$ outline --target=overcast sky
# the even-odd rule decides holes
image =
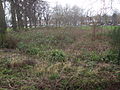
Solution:
[[[56,3],[60,4],[64,6],[67,4],[71,6],[77,5],[78,6],[84,9],[88,9],[92,8],[94,10],[98,12],[103,8],[103,2],[101,1],[104,1],[104,0],[47,0],[50,4],[51,6],[55,6]],[[112,5],[114,10],[115,10],[118,11],[116,10],[120,11],[120,0],[112,0],[113,1]],[[106,1],[106,2],[105,6],[106,4],[105,8],[106,7],[108,11],[106,12],[110,12],[111,10],[110,6],[111,8],[111,0],[106,0],[105,1]]]

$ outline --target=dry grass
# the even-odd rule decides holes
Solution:
[[[66,30],[62,29],[58,30],[54,29],[46,30],[48,29],[44,29],[42,30],[38,30],[24,31],[17,33],[16,32],[11,34],[15,37],[19,38],[21,42],[23,42],[31,47],[35,47],[39,48],[40,52],[36,55],[30,55],[27,53],[15,50],[15,52],[10,51],[4,52],[1,49],[0,56],[0,63],[3,60],[10,61],[2,66],[0,66],[1,73],[0,74],[0,81],[2,81],[0,84],[0,88],[6,88],[10,90],[18,89],[25,90],[77,90],[75,89],[82,90],[88,90],[93,89],[91,90],[102,89],[107,89],[109,90],[109,85],[117,83],[115,87],[119,89],[118,84],[120,81],[119,77],[120,67],[116,65],[108,63],[96,61],[90,61],[87,55],[86,57],[85,54],[87,53],[90,54],[93,52],[95,52],[99,54],[102,54],[111,48],[107,40],[107,37],[100,36],[94,41],[92,41],[92,34],[91,36],[92,31],[90,30],[81,30],[77,29],[77,30],[72,29],[70,30],[66,29]],[[63,62],[51,62],[49,56],[49,52],[55,49],[62,49],[67,55],[66,59],[68,59]],[[9,64],[9,68],[4,68],[2,67]],[[84,59],[88,59],[89,60],[83,60],[83,59],[84,55],[85,57]],[[24,49],[28,49],[30,48],[26,48]],[[42,44],[42,49],[41,47]]]

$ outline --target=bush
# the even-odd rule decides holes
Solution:
[[[19,50],[25,51],[26,48],[28,48],[28,45],[23,43],[24,42],[20,42],[20,44],[19,42],[17,46]]]
[[[54,61],[64,61],[66,57],[65,53],[63,51],[59,50],[54,50],[52,51],[50,57],[51,55],[51,60]]]
[[[82,58],[82,60],[93,61],[100,61],[101,59],[101,55],[98,53],[94,51],[90,51],[92,52],[86,52],[81,56]]]
[[[20,42],[18,45],[19,50],[21,50],[26,53],[33,55],[35,55],[39,54],[40,50],[40,49],[35,46],[24,44],[26,43]]]
[[[110,32],[110,36],[112,40],[111,43],[112,45],[120,49],[120,27],[115,27],[115,29]]]
[[[11,36],[6,36],[6,37],[2,46],[4,48],[13,49],[17,48],[17,45],[19,41],[18,39],[14,38]]]
[[[115,29],[110,32],[110,36],[112,40],[111,39],[111,43],[116,51],[118,52],[117,60],[119,61],[117,61],[119,65],[120,63],[120,27],[115,27]]]
[[[59,74],[55,73],[51,74],[53,75],[50,75],[49,79],[51,80],[55,80],[59,78],[60,77]]]
[[[37,55],[40,51],[40,49],[36,47],[32,47],[28,48],[26,52],[32,55]]]
[[[92,52],[90,55],[90,59],[93,61],[97,61],[101,60],[100,54],[99,56],[96,52]]]
[[[7,68],[11,61],[9,58],[3,58],[5,59],[0,59],[0,67]]]
[[[103,58],[103,61],[107,62],[106,63],[110,62],[111,63],[118,64],[117,56],[118,58],[118,53],[115,49],[113,52],[113,50],[109,50],[111,51],[106,52]]]

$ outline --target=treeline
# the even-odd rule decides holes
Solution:
[[[46,24],[49,18],[49,15],[47,13],[49,12],[47,12],[49,8],[49,6],[47,2],[46,1],[38,0],[8,0],[6,1],[5,2],[5,3],[9,3],[10,4],[9,9],[10,7],[9,11],[10,9],[11,21],[10,19],[13,29],[15,30],[25,28],[31,27],[30,28],[34,27],[39,26],[41,25],[41,21],[43,17],[46,22]]]
[[[8,20],[6,20],[8,25],[9,26],[13,28],[13,30],[20,30],[24,28],[33,28],[44,26],[54,26],[58,27],[65,26],[72,26],[89,25],[94,25],[92,24],[101,25],[116,25],[120,24],[120,17],[119,13],[114,12],[112,16],[105,14],[102,15],[98,14],[94,15],[92,14],[96,12],[93,12],[93,11],[89,9],[90,10],[85,10],[77,6],[70,7],[69,5],[64,6],[57,4],[52,8],[50,6],[48,2],[47,1],[39,0],[3,0],[2,4],[6,4],[8,5],[4,5],[4,9],[7,8],[9,8],[6,14],[11,18]]]
[[[12,28],[15,30],[19,29],[19,30],[23,28],[28,28],[44,26],[58,26],[56,27],[65,26],[75,26],[79,25],[84,21],[83,18],[84,16],[83,9],[80,8],[76,6],[73,6],[71,9],[69,6],[63,7],[60,5],[56,4],[56,6],[52,8],[50,6],[48,2],[40,0],[8,0],[4,1],[5,5],[6,3],[8,4],[9,2],[9,6],[6,5],[10,13],[6,13],[12,16],[11,17],[10,20],[6,20],[11,22],[6,22],[11,24],[8,25],[10,26],[12,25]]]

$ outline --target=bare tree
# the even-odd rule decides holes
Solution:
[[[53,18],[55,22],[56,27],[60,27],[62,23],[62,20],[61,22],[63,13],[62,6],[57,4],[56,5],[53,9]]]
[[[48,4],[46,2],[45,6],[45,10],[43,12],[44,21],[45,21],[47,27],[49,24],[49,22],[51,17],[50,13],[51,14],[50,8]]]
[[[71,10],[72,12],[72,16],[73,26],[77,26],[79,24],[80,20],[80,8],[77,6],[73,6]]]
[[[113,25],[117,25],[118,20],[117,22],[118,19],[116,18],[118,18],[117,13],[113,13],[112,17],[112,21]]]
[[[3,9],[2,0],[0,0],[0,45],[3,45],[4,43],[5,37],[7,26],[5,20],[5,13]]]
[[[15,32],[17,30],[17,26],[16,15],[15,2],[14,0],[10,0],[11,8],[11,13],[12,23],[12,27]]]

